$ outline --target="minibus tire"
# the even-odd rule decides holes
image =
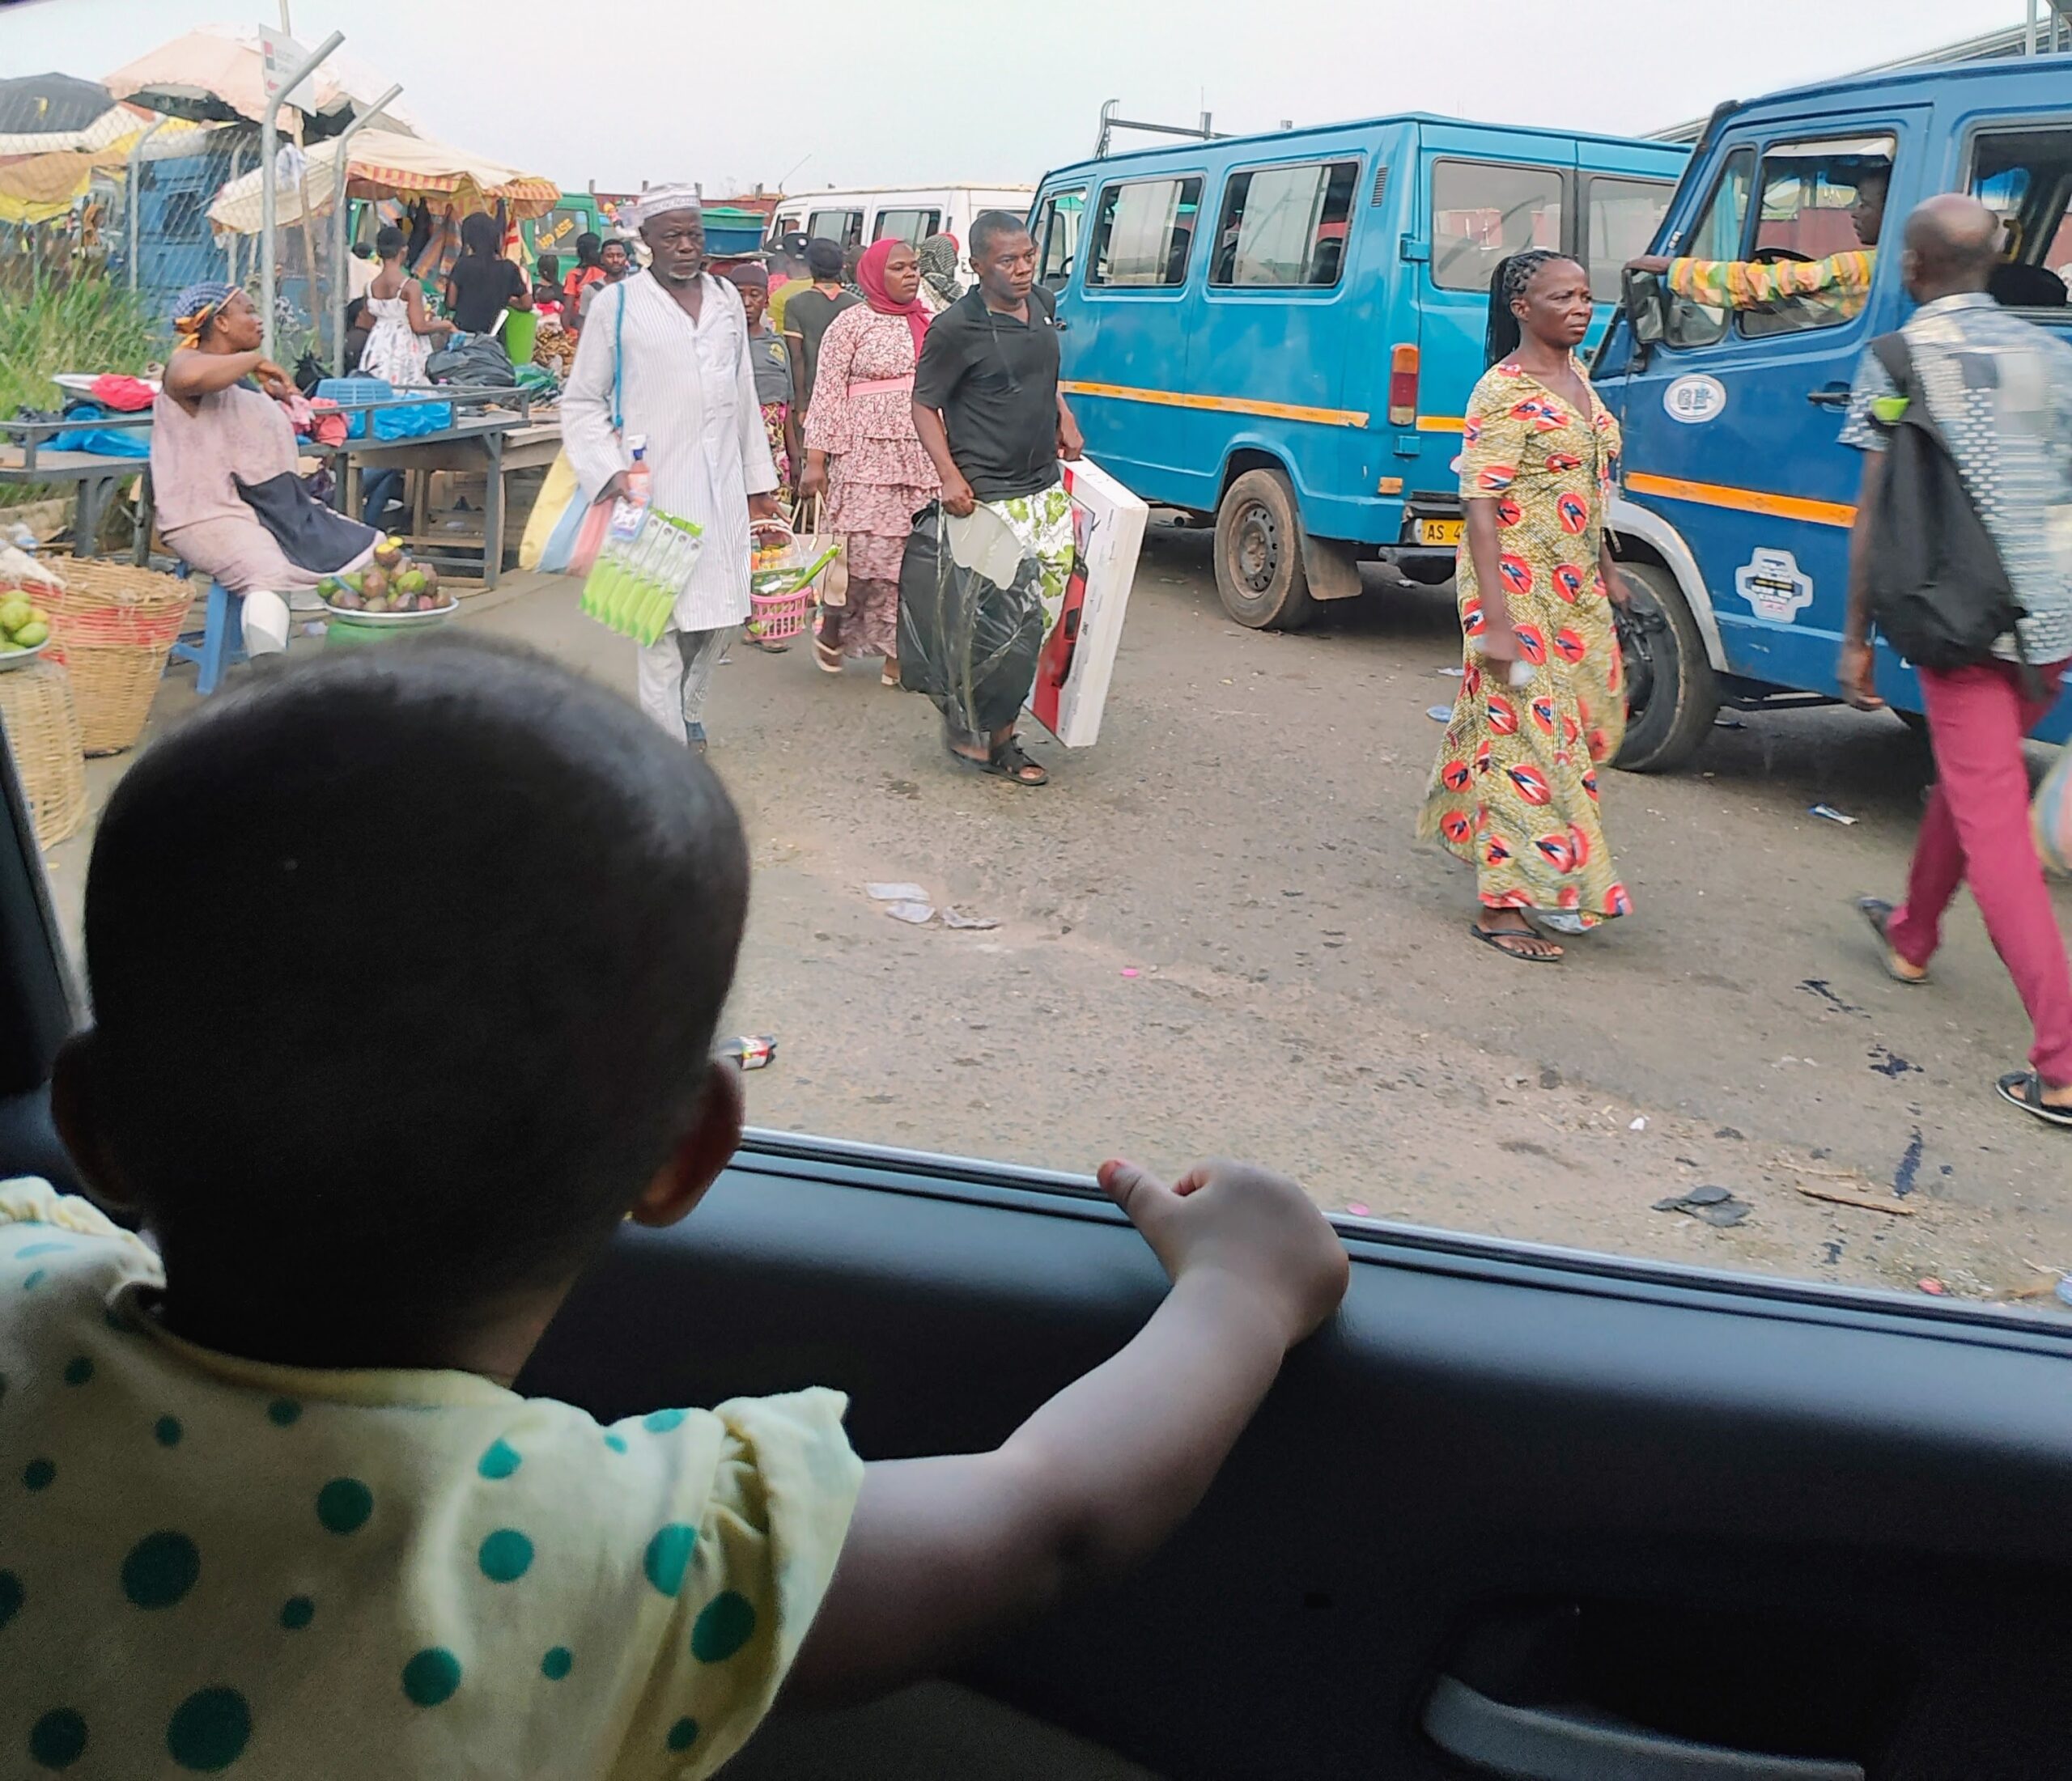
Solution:
[[[1217,508],[1213,556],[1217,591],[1227,613],[1249,628],[1299,629],[1313,617],[1316,605],[1308,590],[1299,511],[1290,480],[1277,469],[1254,469],[1236,477]]]
[[[1643,710],[1629,716],[1624,741],[1615,763],[1621,770],[1641,774],[1672,772],[1687,765],[1710,733],[1722,703],[1717,680],[1693,615],[1674,578],[1665,570],[1647,562],[1620,565],[1637,611],[1654,610],[1667,621],[1667,628],[1653,633],[1654,675]],[[1641,689],[1636,676],[1629,693],[1638,697]]]

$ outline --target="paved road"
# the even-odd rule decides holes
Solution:
[[[2008,1298],[2049,1286],[2036,1263],[2072,1269],[2072,1143],[2000,1106],[1990,1084],[2027,1047],[2023,1012],[1968,903],[1957,913],[1934,989],[1904,990],[1880,975],[1850,897],[1897,888],[1928,763],[1896,720],[1836,711],[1749,716],[1680,778],[1607,778],[1605,821],[1637,913],[1580,944],[1558,971],[1520,967],[1469,941],[1467,874],[1411,837],[1458,648],[1450,594],[1376,591],[1301,635],[1242,631],[1216,601],[1204,534],[1154,527],[1141,565],[1102,741],[1081,754],[1034,743],[1057,777],[1036,793],[952,770],[925,701],[879,689],[874,669],[822,676],[802,647],[772,659],[737,646],[715,693],[713,758],[745,808],[757,860],[754,912],[730,1028],[778,1035],[778,1062],[747,1079],[758,1123],[1081,1170],[1118,1151],[1169,1169],[1214,1151],[1257,1156],[1300,1176],[1323,1202],[1384,1218],[1807,1277]],[[470,623],[527,638],[631,690],[631,647],[580,617],[569,587],[519,584],[470,608]],[[939,901],[999,922],[990,931],[904,927],[865,899],[862,884],[916,880]],[[1739,1227],[1718,1229],[1651,1202],[1706,1185],[1726,1188],[1752,1209]],[[61,898],[75,898],[83,847],[70,843],[57,860]],[[1890,1210],[1861,1210],[1807,1198],[1803,1187],[1862,1195]],[[1822,801],[1860,817],[1845,829],[1807,813]]]

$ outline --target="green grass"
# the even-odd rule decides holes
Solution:
[[[39,276],[0,295],[0,417],[11,418],[22,405],[45,411],[59,406],[60,391],[50,379],[60,371],[139,373],[164,350],[158,328],[128,288],[98,276],[62,282]]]

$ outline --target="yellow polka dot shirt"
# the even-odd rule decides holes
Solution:
[[[843,1397],[820,1389],[703,1410],[665,1410],[606,1427],[558,1401],[524,1398],[474,1374],[433,1371],[306,1371],[204,1352],[160,1328],[148,1308],[163,1277],[155,1253],[83,1201],[23,1179],[0,1183],[0,1775],[119,1781],[200,1774],[315,1781],[336,1777],[513,1781],[520,1777],[688,1781],[719,1769],[766,1714],[831,1578],[863,1474],[843,1431]]]

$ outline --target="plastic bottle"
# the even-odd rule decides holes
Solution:
[[[652,469],[646,461],[646,442],[643,435],[630,435],[627,441],[632,461],[626,473],[627,493],[615,502],[610,530],[614,537],[630,541],[639,534],[652,501]]]

